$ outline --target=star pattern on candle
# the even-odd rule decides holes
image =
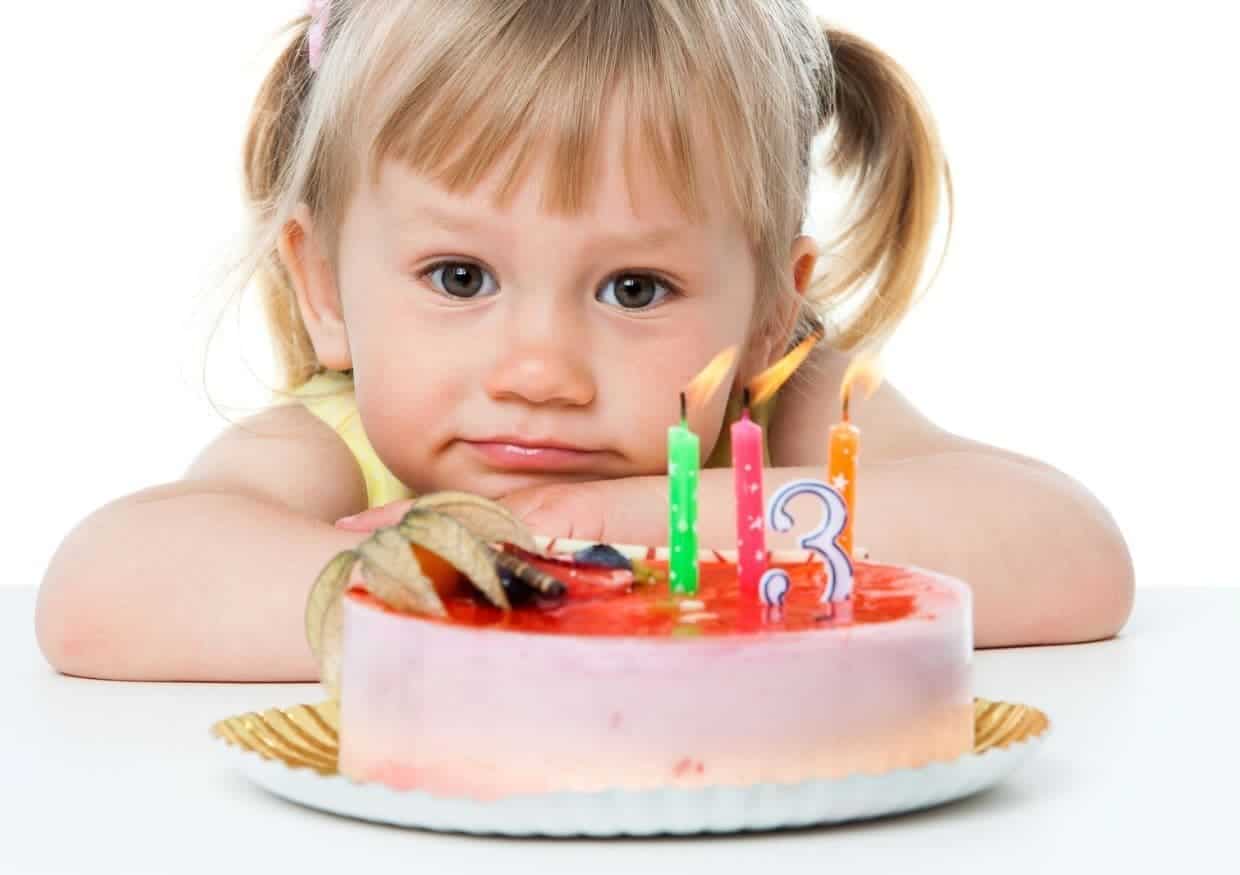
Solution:
[[[838,474],[832,479],[831,484],[838,492],[843,493],[849,482],[847,477],[846,477],[842,473]]]
[[[756,600],[761,577],[765,569],[765,540],[763,496],[763,434],[761,426],[749,417],[749,388],[744,394],[741,416],[730,428],[734,489],[736,501],[737,555],[737,580],[743,600]]]

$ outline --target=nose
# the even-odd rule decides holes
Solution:
[[[485,388],[490,397],[498,401],[517,401],[537,405],[586,406],[593,402],[597,389],[591,366],[588,344],[573,315],[547,301],[536,313],[528,306],[510,315],[510,320],[501,342],[501,348],[485,381]]]

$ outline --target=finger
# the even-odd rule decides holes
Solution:
[[[571,536],[575,517],[580,515],[580,498],[562,484],[528,488],[501,498],[499,502],[518,518],[533,533],[541,536],[562,538]],[[573,483],[572,489],[577,490],[582,487]]]
[[[412,504],[412,500],[402,500],[367,510],[358,514],[337,520],[335,524],[336,528],[347,531],[368,532],[398,524],[408,511]]]
[[[526,516],[536,511],[542,502],[542,494],[546,487],[529,487],[495,499],[498,503],[504,507],[520,520],[525,520]]]

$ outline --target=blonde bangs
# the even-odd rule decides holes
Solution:
[[[354,129],[355,136],[369,136],[372,175],[384,159],[395,158],[454,192],[469,192],[495,169],[502,173],[496,199],[502,207],[522,185],[536,160],[548,158],[543,207],[551,213],[578,214],[590,204],[602,149],[603,113],[617,99],[626,120],[625,172],[632,193],[636,184],[636,163],[644,158],[654,167],[659,182],[690,220],[701,220],[708,209],[704,193],[713,186],[756,241],[765,217],[741,206],[763,203],[761,161],[733,83],[695,63],[682,24],[657,0],[624,4],[590,1],[575,3],[512,3],[499,15],[451,14],[415,45],[392,50],[369,79],[372,116]],[[721,151],[717,143],[754,145]]]

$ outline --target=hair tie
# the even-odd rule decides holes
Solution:
[[[309,65],[312,70],[317,72],[321,65],[326,38],[327,27],[330,19],[331,0],[309,0],[308,13],[312,19],[307,38]]]

